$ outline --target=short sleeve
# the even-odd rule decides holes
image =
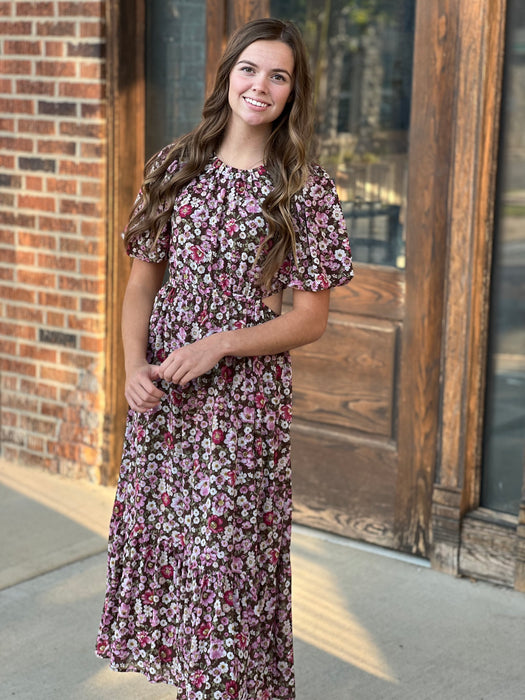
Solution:
[[[148,262],[152,262],[156,263],[161,262],[168,258],[170,243],[170,223],[168,220],[157,240],[153,243],[154,237],[149,229],[143,232],[127,244],[126,249],[128,256]],[[165,160],[172,146],[170,145],[162,149],[158,154],[151,168],[152,171],[159,167]],[[141,212],[144,206],[142,187],[134,202],[133,212]],[[174,160],[170,165],[164,177],[169,179],[179,167],[178,161]]]
[[[353,278],[352,260],[348,232],[335,184],[326,171],[315,164],[304,187],[296,196],[292,206],[292,216],[295,224],[297,261],[289,254],[278,274],[279,281],[285,286],[306,291],[319,291],[346,284]]]

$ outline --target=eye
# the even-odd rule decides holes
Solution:
[[[250,66],[242,66],[241,68],[241,72],[245,72],[249,73],[254,72],[254,69]]]

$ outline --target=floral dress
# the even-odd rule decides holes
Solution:
[[[291,368],[288,352],[272,356],[225,357],[211,371],[183,386],[162,383],[165,395],[158,409],[128,414],[120,476],[110,528],[107,591],[97,643],[97,655],[109,659],[115,670],[142,672],[150,681],[170,683],[178,688],[177,700],[290,700],[295,698],[291,614],[290,540],[292,503],[290,458]],[[153,249],[147,233],[128,248],[130,256],[153,263],[168,259],[169,279],[157,294],[150,320],[148,362],[160,364],[172,350],[221,330],[243,328],[271,320],[275,315],[263,302],[263,297],[287,287],[315,292],[348,282],[352,274],[348,235],[333,182],[321,167],[314,165],[308,183],[295,198],[293,208],[297,240],[297,263],[290,254],[275,278],[271,289],[264,292],[256,283],[255,254],[267,230],[260,206],[273,185],[265,169],[238,170],[214,157],[199,176],[183,189],[175,204],[170,223]]]

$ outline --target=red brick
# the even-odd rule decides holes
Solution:
[[[0,248],[0,260],[5,264],[30,266],[34,264],[35,256],[32,251],[23,251],[17,248]]]
[[[106,228],[106,221],[82,221],[81,226],[81,232],[83,236],[88,237],[100,237],[105,236]]]
[[[56,237],[43,235],[40,231],[37,233],[24,232],[22,231],[18,233],[18,245],[33,248],[51,250],[55,250],[57,246]],[[41,222],[39,228],[42,228]],[[40,217],[41,220],[44,217]]]
[[[87,370],[92,366],[93,362],[93,358],[85,353],[69,352],[64,351],[60,353],[59,361],[60,365],[74,367]]]
[[[18,426],[18,422],[19,416],[18,412],[12,412],[7,410],[2,412],[2,422],[5,427],[14,427]],[[4,457],[8,457],[5,452],[5,447],[4,445],[2,451]]]
[[[0,165],[2,168],[9,169],[13,169],[15,166],[15,160],[14,156],[8,156],[0,154]]]
[[[62,404],[42,402],[41,409],[41,414],[45,416],[50,416],[59,419],[64,419],[66,411],[66,407]],[[71,437],[68,438],[71,439]]]
[[[99,181],[85,181],[80,183],[81,184],[80,195],[83,197],[87,197],[95,199],[102,199],[104,195],[104,189],[103,184]]]
[[[33,140],[28,138],[2,136],[0,139],[0,149],[27,152],[31,152],[33,149]]]
[[[8,282],[13,282],[14,280],[14,270],[11,268],[7,268],[0,266],[0,280]]]
[[[53,121],[49,121],[36,119],[18,119],[18,132],[24,132],[53,135],[55,132],[55,124]]]
[[[54,454],[76,463],[80,462],[80,447],[71,443],[62,441],[58,442],[47,441],[47,448],[50,454]]]
[[[40,361],[56,364],[57,360],[57,353],[56,349],[47,348],[32,344],[25,344],[19,343],[19,356],[23,358],[29,358]]]
[[[18,156],[18,163],[20,170],[42,171],[55,173],[56,169],[56,160],[52,159],[46,159],[38,157],[26,157]]]
[[[54,231],[64,233],[75,233],[77,229],[76,222],[70,218],[54,218],[43,216],[39,216],[39,225],[42,230],[47,231]]]
[[[6,2],[8,1],[4,2],[0,2],[0,16],[10,16],[12,13],[12,2]]]
[[[95,277],[102,276],[105,274],[106,259],[96,258],[94,259],[80,259],[80,271],[83,275]]]
[[[62,313],[52,311],[48,311],[46,315],[46,319],[47,325],[56,328],[65,328],[65,315]]]
[[[18,288],[12,285],[8,286],[0,286],[0,298],[7,299],[13,301],[17,301],[29,304],[34,304],[36,299],[36,295],[34,290]]]
[[[101,22],[96,21],[92,22],[80,22],[80,35],[82,38],[95,37],[104,37],[104,27]]]
[[[32,100],[14,99],[10,99],[0,98],[0,112],[12,114],[34,114],[34,104]]]
[[[25,179],[26,185],[26,189],[38,191],[42,191],[43,183],[43,178],[35,176],[26,176]]]
[[[0,334],[6,336],[12,336],[18,339],[30,340],[34,341],[36,338],[36,329],[33,327],[28,325],[15,323],[0,322]]]
[[[75,37],[75,31],[76,23],[71,21],[40,21],[36,23],[36,32],[37,36],[60,36]]]
[[[18,378],[11,376],[7,376],[3,375],[5,376],[0,377],[0,387],[4,389],[13,391],[18,389]]]
[[[95,295],[104,293],[105,288],[104,281],[100,279],[92,280],[80,277],[59,276],[58,285],[58,289],[63,290],[79,292],[82,292]]]
[[[17,272],[17,279],[19,284],[25,284],[33,287],[38,286],[49,288],[55,288],[56,284],[56,277],[54,274],[41,272],[33,270],[29,270],[19,269]]]
[[[40,76],[65,77],[76,77],[76,65],[74,62],[58,61],[38,61],[36,64],[36,74]]]
[[[41,382],[33,382],[27,379],[21,379],[20,386],[21,392],[29,394],[50,400],[54,400],[57,398],[58,392],[57,388],[53,385],[45,384]]]
[[[4,211],[0,210],[0,223],[7,225],[14,226],[18,226],[24,228],[35,228],[35,217],[31,215],[22,214],[16,213],[12,211]]]
[[[70,314],[67,318],[67,327],[70,329],[84,331],[89,333],[98,334],[102,332],[101,319],[88,316],[82,317]]]
[[[59,129],[61,135],[72,136],[76,136],[84,138],[91,138],[102,139],[105,135],[105,126],[103,123],[97,124],[89,124],[74,122],[61,122]]]
[[[65,271],[75,271],[77,267],[77,261],[74,257],[69,257],[38,253],[38,268],[46,268],[55,270],[58,269]]]
[[[55,93],[55,86],[53,82],[49,82],[28,80],[17,80],[16,85],[16,90],[18,94],[44,95],[53,96]]]
[[[62,57],[64,54],[64,43],[60,41],[47,41],[45,44],[45,52],[46,56],[53,57]]]
[[[0,130],[3,131],[14,131],[14,123],[15,125],[14,119],[8,119],[0,118]]]
[[[68,384],[76,386],[78,378],[78,374],[76,372],[68,371],[54,367],[50,367],[42,366],[40,369],[40,378],[51,380],[64,384]]]
[[[48,178],[46,181],[46,188],[48,192],[53,192],[74,195],[77,193],[77,181],[74,179],[64,179]]]
[[[67,160],[61,160],[59,166],[59,174],[64,175],[74,175],[97,178],[102,178],[105,174],[105,170],[101,163],[86,162],[82,161],[79,162]]]
[[[100,100],[104,99],[105,93],[105,86],[103,82],[89,83],[85,82],[83,83],[63,82],[59,84],[59,96],[87,99],[95,99]]]
[[[30,432],[48,436],[53,436],[56,432],[56,421],[47,421],[37,418],[25,415],[20,415],[20,426],[21,428]]]
[[[18,196],[18,207],[24,209],[32,209],[40,211],[54,212],[56,204],[55,198],[40,196],[32,194],[28,195],[20,194]]]
[[[28,305],[7,305],[6,310],[6,317],[13,320],[22,320],[27,322],[42,323],[44,318],[42,310]]]
[[[90,104],[88,103],[81,106],[81,116],[84,118],[105,119],[106,113],[105,104]]]
[[[0,366],[3,372],[7,372],[35,377],[36,375],[36,367],[34,363],[28,363],[10,358],[4,358],[0,357]]]
[[[0,192],[0,206],[10,207],[10,208],[14,207],[14,196],[13,194],[4,192],[4,193]]]
[[[49,141],[45,140],[38,140],[38,153],[47,153],[60,154],[74,156],[76,152],[76,144],[73,142],[61,141],[53,140]]]
[[[0,243],[4,243],[12,246],[13,245],[15,244],[15,234],[13,231],[6,229],[0,229]]]
[[[82,216],[98,218],[102,217],[104,213],[104,209],[101,202],[88,202],[76,200],[67,200],[63,199],[60,203],[60,213],[65,214],[70,214]]]
[[[7,75],[20,75],[24,74],[29,75],[31,74],[31,68],[32,64],[30,60],[14,59],[0,59],[0,73]]]
[[[84,142],[79,145],[81,145],[81,149],[80,156],[83,158],[91,158],[100,159],[104,157],[105,153],[105,147],[102,143]]]
[[[0,21],[0,35],[4,36],[27,35],[32,35],[32,23],[29,21]]]
[[[38,292],[38,303],[43,306],[61,308],[69,310],[76,310],[78,307],[78,301],[76,297],[71,295],[59,294],[51,292]]]
[[[29,434],[27,437],[27,449],[32,450],[38,452],[43,452],[45,447],[45,443],[44,439]]]
[[[18,40],[10,40],[6,39],[4,43],[4,53],[10,55],[20,55],[24,56],[31,55],[40,55],[42,51],[42,45],[40,41]]]
[[[105,12],[104,2],[58,2],[58,12],[59,16],[77,16],[96,17],[100,16],[103,17]]]
[[[16,14],[19,16],[53,16],[54,10],[54,2],[43,2],[40,0],[37,2],[16,2]]]
[[[84,313],[88,313],[103,314],[105,311],[105,301],[95,298],[82,298],[80,304],[80,311]]]
[[[11,79],[5,78],[0,77],[0,93],[9,94],[13,92],[12,88],[12,84],[13,82]]]
[[[83,350],[95,353],[102,353],[105,348],[105,340],[102,338],[93,337],[84,335],[80,339],[80,349]]]
[[[60,250],[63,252],[80,254],[85,255],[96,255],[99,251],[99,244],[97,240],[87,240],[83,237],[79,237],[74,239],[61,237],[60,242]]]

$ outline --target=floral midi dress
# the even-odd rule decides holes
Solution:
[[[292,643],[290,545],[292,503],[290,458],[291,368],[288,352],[272,356],[226,357],[211,371],[183,386],[163,383],[164,396],[159,407],[144,414],[129,410],[120,475],[110,528],[107,591],[97,643],[97,655],[109,659],[114,670],[142,672],[152,682],[165,682],[178,688],[177,700],[290,700],[295,698]],[[345,223],[332,179],[318,166],[313,166],[308,182],[294,200],[293,213],[297,239],[297,263],[290,254],[275,278],[271,290],[263,291],[256,283],[255,254],[267,230],[260,206],[273,185],[265,169],[238,170],[213,157],[200,176],[185,187],[177,198],[170,222],[153,249],[147,233],[129,247],[128,255],[154,263],[168,259],[169,279],[157,294],[150,320],[148,362],[160,364],[172,350],[216,332],[261,324],[276,316],[263,302],[263,297],[287,287],[315,291],[347,283],[353,272]]]

